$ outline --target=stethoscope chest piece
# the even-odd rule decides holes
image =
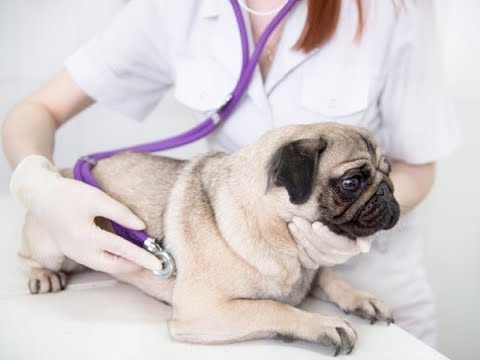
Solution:
[[[175,262],[171,254],[166,251],[156,240],[151,238],[147,238],[144,243],[144,248],[159,259],[161,263],[162,267],[160,270],[152,270],[152,273],[162,278],[169,278],[175,276],[176,270]]]

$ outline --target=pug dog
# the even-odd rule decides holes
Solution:
[[[173,314],[167,325],[173,339],[186,342],[212,344],[276,337],[314,342],[335,348],[335,353],[351,352],[357,339],[356,332],[347,321],[338,317],[309,312],[296,308],[309,293],[335,303],[346,312],[353,312],[372,321],[393,322],[392,312],[383,302],[337,278],[331,268],[307,269],[300,262],[296,244],[287,227],[294,216],[323,223],[336,233],[347,236],[351,241],[394,226],[399,217],[399,206],[393,195],[393,186],[389,177],[390,167],[376,142],[365,129],[332,123],[294,125],[269,131],[253,143],[232,154],[212,153],[188,161],[137,153],[125,152],[99,162],[92,172],[104,191],[127,206],[146,222],[148,235],[160,240],[176,261],[177,276],[167,279],[159,278],[147,270],[114,276],[173,306]],[[67,273],[78,270],[82,267],[64,256],[33,216],[27,214],[20,254],[30,276],[29,287],[32,293],[56,292],[66,287]],[[96,224],[111,231],[108,219],[98,219]]]

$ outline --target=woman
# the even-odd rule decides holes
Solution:
[[[333,234],[320,224],[298,219],[288,226],[298,246],[301,260],[306,267],[341,265],[337,267],[339,275],[356,286],[374,293],[393,307],[398,324],[429,344],[435,342],[435,322],[432,296],[424,274],[421,256],[421,239],[411,210],[426,196],[434,181],[434,161],[452,150],[458,138],[451,109],[443,91],[440,73],[432,53],[434,49],[432,10],[428,2],[305,0],[298,3],[270,37],[248,89],[234,113],[207,141],[211,150],[232,152],[250,142],[269,129],[297,122],[304,123],[332,120],[366,127],[373,132],[392,162],[392,178],[403,215],[399,225],[391,231],[380,234],[369,254],[347,260],[362,251],[368,251],[371,240],[351,241]],[[62,178],[51,162],[56,129],[97,100],[139,121],[147,116],[168,88],[173,87],[176,99],[190,108],[199,119],[220,106],[234,85],[241,65],[241,50],[235,18],[229,2],[222,0],[181,1],[133,0],[119,15],[109,27],[67,60],[65,69],[37,92],[14,107],[7,117],[3,130],[5,153],[15,170],[11,184],[12,192],[46,227],[66,255],[92,268],[111,273],[135,270],[139,265],[153,270],[160,265],[154,257],[124,240],[101,231],[92,223],[95,216],[103,216],[135,230],[145,226],[130,210],[96,189],[75,181]],[[251,42],[255,43],[285,0],[239,0],[250,27]]]

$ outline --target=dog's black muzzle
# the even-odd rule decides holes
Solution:
[[[400,209],[398,203],[394,197],[392,191],[386,182],[382,182],[377,189],[375,193],[357,213],[351,221],[341,224],[334,224],[326,220],[321,220],[334,232],[348,237],[352,239],[359,237],[369,236],[381,230],[386,230],[392,228],[398,221],[400,214]]]
[[[357,214],[354,219],[355,225],[368,229],[372,229],[373,232],[380,230],[384,230],[392,228],[398,221],[400,214],[400,209],[398,203],[394,197],[387,184],[385,182],[381,183],[376,192],[366,204]]]

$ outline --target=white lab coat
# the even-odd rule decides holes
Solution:
[[[436,56],[431,5],[429,1],[403,1],[404,7],[393,1],[366,1],[367,23],[361,42],[354,42],[357,25],[357,8],[354,0],[342,2],[342,10],[337,31],[332,40],[321,48],[306,54],[291,49],[303,29],[307,9],[305,1],[300,1],[288,16],[274,60],[264,84],[257,68],[247,91],[232,115],[207,141],[210,149],[231,152],[249,143],[270,129],[288,124],[332,121],[363,126],[372,131],[389,157],[413,163],[427,163],[449,153],[457,143],[458,134],[451,105],[444,91],[440,62]],[[76,83],[93,98],[139,121],[147,116],[160,100],[167,89],[173,87],[176,99],[189,108],[201,121],[222,103],[235,84],[241,65],[241,49],[236,21],[229,0],[135,0],[130,2],[109,26],[67,60],[66,67]],[[398,324],[426,342],[433,344],[435,340],[435,317],[431,291],[425,277],[422,261],[422,239],[414,220],[414,213],[409,213],[393,230],[380,234],[369,254],[359,256],[338,268],[338,273],[355,286],[368,290],[383,299],[394,308]]]

